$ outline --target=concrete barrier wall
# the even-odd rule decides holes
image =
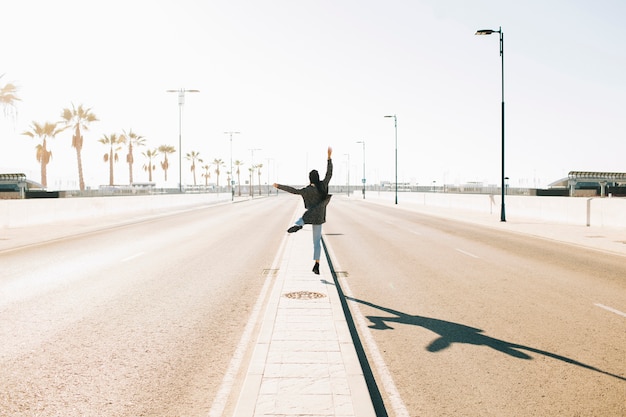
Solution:
[[[98,218],[115,215],[151,214],[166,209],[175,209],[216,203],[220,201],[230,201],[231,197],[227,192],[220,194],[185,194],[126,196],[42,199],[0,200],[0,228],[11,228],[46,224],[54,222]]]
[[[230,201],[230,194],[186,194],[78,198],[10,200],[0,200],[0,228],[14,228],[63,221],[77,220],[125,214],[130,216],[137,214],[148,214],[167,209],[175,209]],[[527,219],[566,224],[608,227],[626,227],[626,198],[593,198],[518,196],[507,196],[505,200],[507,219]],[[471,211],[492,215],[499,220],[500,213],[500,195],[402,192],[398,194],[399,204],[411,204]],[[395,192],[371,192],[366,194],[366,198],[375,198],[393,202],[395,198]]]
[[[601,198],[534,196],[505,196],[506,219],[520,219],[537,220],[556,223],[589,226],[612,227],[626,228],[626,198]],[[403,192],[398,194],[398,203],[419,205],[471,211],[492,215],[499,219],[500,215],[501,195],[435,193],[423,193]],[[371,192],[366,194],[366,198],[382,199],[391,203],[395,201],[395,192]]]

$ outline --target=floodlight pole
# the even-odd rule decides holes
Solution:
[[[500,26],[498,31],[489,29],[478,30],[474,35],[490,35],[493,33],[498,33],[500,41],[501,71],[501,93],[502,97],[501,104],[501,222],[506,222],[505,205],[505,112],[504,89],[504,73],[503,32]]]
[[[174,92],[178,93],[179,115],[179,177],[179,192],[181,193],[183,192],[182,177],[182,115],[182,109],[184,104],[186,92],[199,92],[199,90],[188,90],[183,88],[176,90],[166,90],[166,92]]]

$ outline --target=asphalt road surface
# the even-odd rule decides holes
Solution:
[[[299,201],[271,198],[199,209],[119,226],[105,227],[98,231],[0,253],[0,416],[22,417],[49,416],[160,416],[208,416],[230,362],[263,284],[272,274],[267,274]],[[29,231],[37,235],[37,227]]]
[[[626,311],[626,258],[546,240],[404,211],[392,206],[382,206],[361,201],[336,198],[330,207],[324,233],[353,316],[386,411],[379,411],[379,415],[420,417],[435,416],[626,416],[626,319],[621,312]]]
[[[614,312],[626,311],[626,263],[624,258],[555,242],[442,219],[336,196],[330,205],[324,235],[374,377],[379,416],[626,416],[626,318]],[[208,416],[214,410],[232,359],[264,287],[272,277],[271,267],[293,216],[301,211],[301,202],[290,195],[204,208],[110,226],[0,253],[0,416]],[[236,379],[224,399],[223,416],[230,415],[238,394]]]

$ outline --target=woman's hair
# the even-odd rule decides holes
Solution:
[[[311,184],[315,185],[318,191],[324,199],[326,197],[328,193],[328,189],[325,189],[324,184],[320,181],[319,176],[319,174],[317,170],[312,170],[309,174],[309,179]]]

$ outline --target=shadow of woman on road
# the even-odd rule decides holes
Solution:
[[[564,356],[531,347],[509,342],[491,337],[483,333],[483,330],[457,323],[415,315],[411,315],[365,301],[346,296],[347,300],[356,302],[388,313],[392,316],[365,316],[372,323],[368,328],[379,330],[394,330],[390,323],[396,323],[417,326],[427,329],[440,335],[425,348],[430,352],[439,352],[456,343],[485,346],[519,359],[532,360],[532,356],[525,352],[531,352],[613,377],[626,382],[625,377],[607,372]]]

